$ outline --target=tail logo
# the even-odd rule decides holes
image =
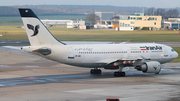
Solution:
[[[32,37],[37,35],[39,31],[38,32],[39,26],[40,25],[36,25],[34,30],[34,26],[30,24],[27,24],[27,27],[32,30],[33,30],[34,34],[30,36]]]

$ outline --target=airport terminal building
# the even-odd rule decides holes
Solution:
[[[124,27],[124,28],[127,27],[133,27],[135,29],[142,29],[144,27],[149,27],[150,30],[160,30],[158,29],[163,28],[164,24],[162,16],[144,16],[144,13],[136,13],[132,15],[118,15],[119,17],[119,19],[110,19],[114,17],[114,13],[112,12],[96,12],[94,13],[100,17],[100,20],[98,20],[96,26],[95,24],[95,28],[109,28]],[[118,28],[120,29],[122,28]]]
[[[129,16],[129,19],[125,20],[121,19],[119,21],[119,26],[122,27],[134,27],[136,29],[142,29],[144,27],[148,27],[152,29],[158,29],[156,30],[160,29],[163,23],[162,20],[162,16],[136,16],[132,15],[134,16]]]
[[[114,12],[95,12],[96,15],[100,18],[94,26],[94,28],[120,28],[118,29],[124,28],[133,27],[134,30],[138,29],[142,29],[144,27],[149,27],[150,30],[159,30],[160,28],[164,28],[164,21],[162,17],[163,16],[144,16],[144,13],[136,13],[132,15],[115,15],[119,17],[119,18],[112,19],[115,17]],[[85,25],[85,21],[81,20],[42,20],[43,23],[47,26],[58,26],[63,25],[68,27],[66,28],[78,28],[83,26],[84,27]],[[175,25],[174,23],[172,24],[168,22],[167,22],[165,26],[171,27],[170,25],[174,26]],[[84,29],[86,28],[82,28]]]

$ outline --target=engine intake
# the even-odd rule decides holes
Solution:
[[[136,70],[141,71],[145,73],[154,73],[158,74],[161,70],[161,66],[159,62],[155,61],[150,61],[152,62],[145,62],[144,64],[136,66],[135,69],[138,69]]]

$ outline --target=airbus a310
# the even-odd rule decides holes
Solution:
[[[30,42],[31,46],[26,46],[22,47],[22,50],[45,57],[45,58],[56,61],[62,63],[75,66],[90,68],[94,68],[89,72],[92,74],[101,74],[101,70],[98,68],[113,69],[118,69],[118,71],[114,72],[114,76],[119,77],[123,77],[125,76],[125,72],[123,72],[123,68],[129,66],[129,67],[133,67],[139,71],[141,71],[145,73],[153,73],[158,74],[161,70],[161,64],[169,62],[173,60],[178,57],[178,53],[172,48],[168,46],[162,44],[150,43],[138,43],[134,44],[132,43],[110,44],[87,44],[67,45],[67,44],[60,41],[56,40],[53,36],[31,9],[21,8],[20,7],[19,11]]]

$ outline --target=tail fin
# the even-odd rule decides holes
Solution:
[[[35,46],[48,45],[56,45],[58,44],[65,45],[65,44],[55,39],[54,37],[44,25],[40,20],[34,13],[31,9],[21,8],[19,8],[20,16],[21,14],[22,20],[23,22],[28,36],[31,46]]]

